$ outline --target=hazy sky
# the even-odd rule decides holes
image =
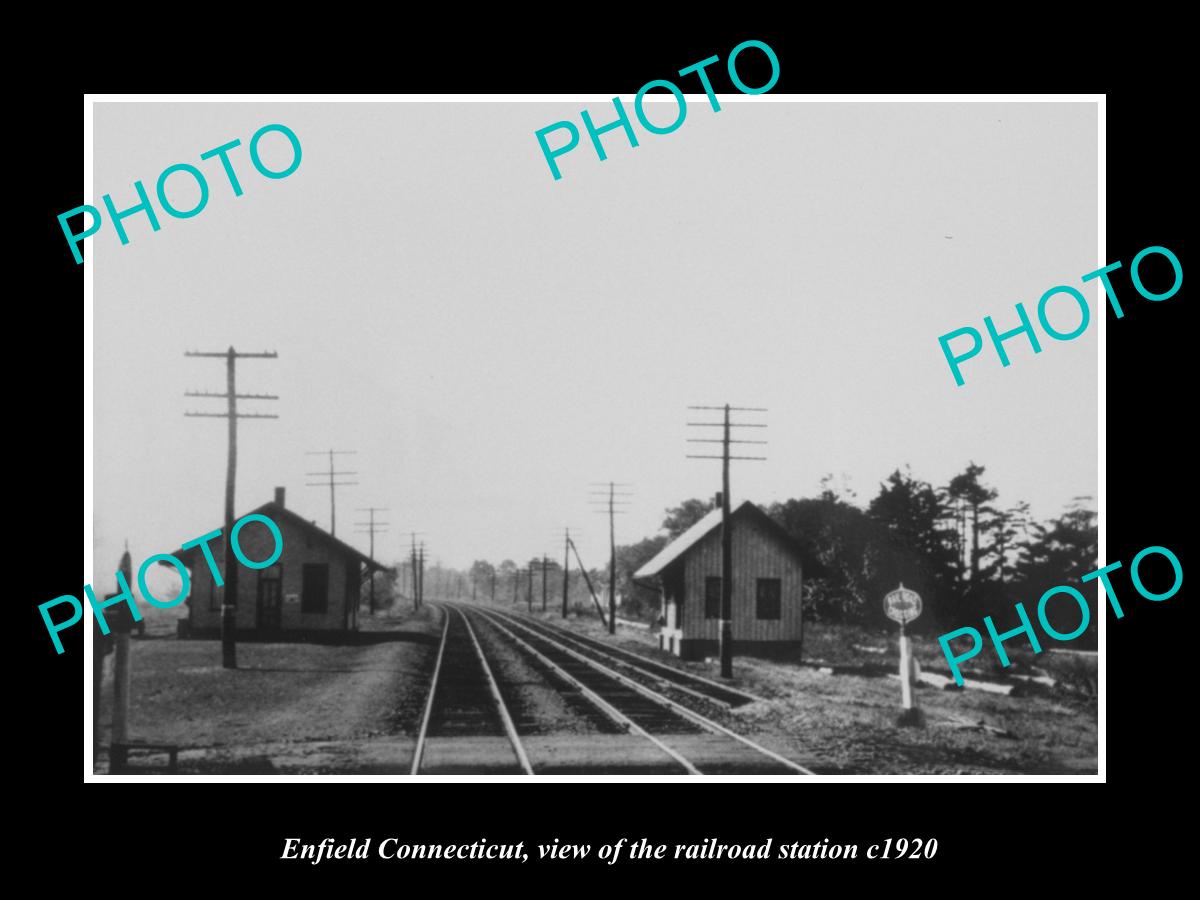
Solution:
[[[1034,314],[1042,292],[1098,268],[1096,114],[1094,104],[855,104],[731,101],[714,114],[701,94],[678,131],[628,145],[620,131],[604,136],[610,159],[600,163],[587,141],[559,160],[564,179],[552,180],[534,131],[589,107],[597,123],[609,120],[604,103],[96,104],[94,118],[94,205],[111,192],[118,209],[135,204],[134,179],[152,191],[159,172],[175,162],[195,163],[209,177],[209,206],[192,219],[161,218],[156,234],[141,214],[126,221],[131,243],[122,248],[109,221],[86,245],[95,263],[95,577],[105,587],[127,537],[136,563],[223,524],[225,420],[184,418],[185,409],[221,411],[223,401],[185,398],[185,389],[224,391],[224,362],[183,357],[184,349],[278,350],[279,360],[239,362],[239,391],[280,394],[280,402],[243,401],[243,409],[278,412],[279,420],[243,420],[239,427],[238,514],[271,499],[274,485],[287,486],[288,506],[328,528],[328,490],[304,486],[317,448],[357,449],[339,462],[361,474],[338,495],[338,536],[366,550],[366,536],[351,533],[355,506],[391,507],[376,556],[395,561],[409,529],[425,531],[431,557],[453,565],[558,552],[564,524],[583,532],[577,544],[590,567],[606,561],[607,523],[586,504],[589,481],[633,482],[632,512],[618,519],[618,543],[654,534],[668,505],[719,490],[719,462],[685,459],[689,403],[767,406],[768,461],[735,464],[732,497],[763,502],[817,493],[824,473],[844,474],[865,503],[892,469],[909,462],[917,476],[940,484],[975,460],[1006,503],[1029,500],[1037,516],[1055,515],[1073,495],[1097,493],[1097,325],[1072,343],[1047,340],[1036,356],[1023,338],[1007,343],[1014,364],[1004,370],[990,349],[964,366],[966,386],[954,386],[937,336],[993,315],[1000,327],[1016,326],[1016,301]],[[278,122],[293,128],[303,145],[303,163],[286,179],[268,181],[251,167],[246,144],[258,126]],[[246,193],[235,199],[217,162],[198,155],[236,137],[243,144],[230,155]],[[284,138],[272,134],[262,145],[266,163],[278,169],[290,159]],[[186,175],[169,182],[177,206],[192,206]],[[1051,318],[1067,331],[1079,320],[1065,305]],[[1099,310],[1095,282],[1084,293]]]

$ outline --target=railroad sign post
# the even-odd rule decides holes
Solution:
[[[112,721],[110,739],[109,773],[123,771],[127,760],[128,734],[131,682],[131,633],[135,627],[129,605],[121,604],[105,615],[109,626],[114,648]],[[112,599],[120,594],[109,594],[105,599]]]
[[[919,617],[922,611],[922,600],[917,592],[905,588],[901,582],[899,588],[887,594],[884,599],[884,610],[886,615],[900,625],[899,647],[900,651],[900,677],[902,689],[902,712],[897,723],[904,726],[924,727],[924,717],[915,701],[913,683],[916,677],[916,662],[912,654],[909,639],[906,633],[905,626]]]
[[[101,736],[101,723],[100,716],[105,657],[113,651],[113,635],[102,635],[98,619],[93,616],[93,767],[99,754],[99,750],[102,745]],[[111,595],[105,599],[110,599]]]

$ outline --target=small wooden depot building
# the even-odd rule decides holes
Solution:
[[[761,509],[748,500],[731,512],[733,577],[732,606],[734,652],[756,655],[786,656],[799,654],[802,637],[801,604],[801,567],[799,550],[788,534]],[[661,600],[659,647],[685,659],[699,659],[719,653],[721,584],[721,513],[720,505],[669,544],[634,574],[635,582],[659,588]]]
[[[373,571],[387,571],[382,565],[285,507],[284,488],[276,488],[275,499],[251,511],[268,517],[280,528],[284,543],[280,559],[267,569],[240,568],[235,627],[239,635],[301,639],[357,630],[361,586]],[[181,623],[181,637],[202,638],[219,636],[225,588],[216,585],[199,546],[187,550],[177,549],[172,553],[189,567],[191,583],[186,624]],[[249,559],[269,559],[275,544],[268,530],[260,524],[245,528],[239,536],[239,546]],[[209,543],[220,572],[224,572],[225,534]]]

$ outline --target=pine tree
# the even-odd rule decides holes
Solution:
[[[980,544],[981,524],[980,515],[983,508],[998,496],[996,491],[983,485],[979,479],[985,471],[985,467],[976,465],[972,460],[964,472],[952,479],[947,487],[947,492],[950,497],[958,501],[962,517],[962,544],[966,543],[966,530],[969,523],[971,542],[969,558],[970,584],[977,585],[980,578],[981,549]]]

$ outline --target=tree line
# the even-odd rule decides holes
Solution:
[[[882,597],[901,583],[921,594],[926,606],[914,629],[928,632],[975,624],[985,615],[995,615],[997,628],[1006,629],[1017,624],[1012,605],[1020,599],[1030,609],[1049,587],[1078,583],[1079,577],[1097,568],[1098,525],[1090,496],[1075,497],[1057,517],[1037,522],[1024,501],[1008,506],[997,503],[999,492],[986,481],[986,468],[973,462],[942,486],[916,478],[909,466],[893,471],[870,500],[863,505],[855,493],[826,475],[817,496],[783,500],[764,509],[791,537],[799,550],[803,574],[802,598],[805,621],[883,626]],[[654,621],[660,613],[658,592],[632,582],[634,572],[713,508],[710,501],[693,498],[667,509],[659,533],[617,548],[618,616]],[[440,570],[434,580],[453,596],[490,600],[494,586],[496,602],[541,608],[543,559],[538,557],[520,565],[509,558],[497,564],[477,559],[468,571]],[[568,578],[569,605],[576,614],[595,614],[591,593],[573,565]],[[549,610],[561,607],[562,565],[549,559],[546,573]],[[606,561],[587,571],[594,589],[607,606],[608,575]],[[1081,643],[1096,642],[1096,615]]]
[[[548,609],[561,609],[563,568],[560,561],[538,556],[520,565],[509,558],[495,565],[487,560],[475,560],[468,569],[459,569],[430,561],[424,566],[424,598],[432,600],[473,600],[478,602],[517,603],[523,608],[541,609],[544,596]],[[376,572],[373,576],[375,584],[375,606],[377,610],[402,609],[412,606],[414,592],[411,561],[403,558],[395,563],[391,572]],[[577,613],[585,613],[596,605],[576,566],[572,566],[568,575],[568,608]],[[607,574],[589,569],[593,587],[599,594],[607,590]],[[363,584],[359,605],[368,604],[369,584]]]
[[[983,615],[995,615],[998,628],[1016,624],[1013,603],[1021,599],[1029,609],[1050,586],[1078,583],[1079,577],[1097,568],[1098,519],[1089,496],[1075,497],[1057,517],[1037,522],[1024,501],[1008,506],[997,503],[998,491],[985,481],[986,468],[973,462],[943,485],[933,485],[914,476],[909,466],[893,471],[864,506],[853,491],[835,485],[832,475],[823,478],[818,496],[783,500],[764,509],[792,537],[800,551],[803,575],[803,602],[805,621],[883,626],[882,597],[901,583],[921,594],[926,606],[915,630],[929,631],[978,622]],[[658,596],[631,583],[630,574],[713,507],[706,501],[692,499],[667,510],[660,534],[617,549],[620,589],[632,611],[657,614]],[[1096,615],[1083,641],[1095,639]]]

